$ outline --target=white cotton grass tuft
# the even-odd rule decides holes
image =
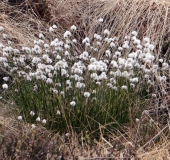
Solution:
[[[99,21],[101,23],[105,20],[103,18],[99,18],[98,22]]]
[[[146,37],[143,39],[144,43],[150,43],[150,39],[147,37]]]
[[[77,43],[77,39],[73,39],[72,42],[76,44]]]
[[[7,37],[7,34],[3,34],[3,39],[7,39],[8,35]]]
[[[84,96],[85,98],[89,98],[90,97],[90,93],[88,92],[84,92]]]
[[[8,89],[8,84],[3,84],[2,87],[4,89]]]
[[[166,62],[162,63],[162,69],[165,70],[169,68],[169,67],[168,63],[164,63]]]
[[[41,120],[40,117],[37,117],[36,120],[38,122],[42,121]]]
[[[122,47],[125,49],[128,49],[129,47],[130,46],[126,43],[124,43]]]
[[[22,116],[18,116],[18,120],[22,120]]]
[[[125,85],[124,85],[120,88],[123,90],[127,90],[129,88]]]
[[[35,129],[36,127],[35,123],[34,125],[33,123],[31,126],[32,129]]]
[[[70,31],[67,31],[64,33],[64,37],[65,39],[71,37],[71,32]]]
[[[110,35],[110,31],[107,29],[105,29],[103,33],[105,34],[103,35],[109,36]]]
[[[39,37],[40,39],[44,39],[44,35],[41,33],[40,32]]]
[[[4,31],[4,27],[0,26],[0,31]]]
[[[33,116],[36,114],[32,111],[30,111],[30,115]]]
[[[3,80],[7,82],[9,79],[9,77],[3,77]]]
[[[132,31],[132,33],[131,34],[136,37],[137,37],[138,34],[137,31]]]
[[[74,25],[73,25],[69,28],[73,31],[76,31],[77,29],[78,28]]]
[[[140,122],[140,119],[136,118],[135,122],[136,120],[136,123],[138,123]]]
[[[70,105],[74,107],[76,104],[76,103],[77,102],[73,101],[69,103],[71,104]]]
[[[110,45],[111,49],[112,48],[116,47],[115,43],[113,42],[111,42]]]
[[[87,37],[85,37],[82,41],[83,44],[88,43],[90,43],[90,39]]]
[[[52,27],[53,29],[57,29],[58,28],[57,25],[54,24]]]
[[[54,28],[53,27],[49,27],[49,32],[54,32]]]
[[[57,115],[61,115],[61,113],[58,109],[57,111]]]
[[[45,120],[44,118],[42,121],[42,124],[46,124],[47,122],[46,118]]]

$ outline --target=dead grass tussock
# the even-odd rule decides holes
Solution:
[[[94,17],[90,27],[89,33],[93,34],[98,30],[96,30],[100,25],[102,29],[107,28],[111,30],[113,34],[117,35],[118,36],[124,36],[129,33],[133,30],[135,30],[139,32],[140,37],[145,36],[146,36],[150,37],[152,41],[156,44],[157,43],[161,43],[162,38],[168,33],[170,32],[169,27],[170,21],[169,17],[170,13],[169,11],[170,5],[170,1],[145,0],[133,0],[129,1],[125,0],[121,1],[119,0],[115,0],[117,1],[105,1],[104,5],[102,7],[95,10],[95,17]],[[98,21],[100,17],[104,18],[104,22],[101,26]]]
[[[62,33],[72,25],[75,24],[78,28],[79,34],[77,36],[80,40],[86,36],[93,37],[94,33],[101,33],[105,29],[109,29],[113,35],[123,38],[132,31],[135,30],[139,32],[139,38],[143,38],[145,36],[150,37],[152,41],[158,47],[160,52],[162,44],[167,39],[166,35],[170,33],[169,25],[170,23],[170,0],[129,0],[122,0],[124,1],[116,0],[112,1],[104,0],[96,0],[92,1],[88,0],[84,1],[80,0],[76,1],[72,0],[62,1],[64,0],[55,1],[47,0],[48,5],[51,16],[49,19],[49,23],[45,23],[42,19],[39,18],[33,10],[28,8],[27,12],[23,12],[22,6],[20,9],[14,11],[13,7],[11,7],[5,3],[1,3],[0,10],[8,16],[4,18],[2,15],[2,23],[9,28],[11,28],[9,32],[14,31],[10,34],[17,36],[20,42],[26,44],[31,44],[31,40],[35,38],[39,31],[46,33],[49,25],[56,24],[58,25],[60,32],[56,33],[60,37],[62,37]],[[103,18],[105,22],[99,23],[99,18]]]
[[[158,160],[169,159],[170,155],[169,150],[170,145],[168,141],[164,142],[165,143],[158,145],[160,146],[156,146],[152,148],[150,148],[150,150],[146,152],[147,151],[143,152],[145,151],[141,152],[138,152],[137,157],[142,160],[149,160],[147,159]]]
[[[49,0],[51,13],[52,13],[52,17],[51,22],[56,22],[61,28],[68,29],[71,25],[75,24],[78,28],[79,33],[78,37],[83,38],[87,36],[92,38],[95,33],[101,34],[105,29],[109,29],[112,34],[122,39],[128,34],[129,34],[134,30],[138,31],[140,40],[141,39],[146,36],[149,37],[154,44],[157,45],[158,53],[156,54],[160,55],[162,44],[167,40],[167,36],[170,32],[169,26],[170,22],[170,1],[168,0],[122,0],[93,0],[95,1],[88,0],[84,1],[80,0],[76,1],[72,0],[63,1],[61,0],[56,2]],[[103,18],[104,22],[102,23],[98,22],[99,18]]]
[[[14,46],[22,48],[20,47],[25,46],[33,46],[33,40],[39,39],[38,38],[39,33],[43,33],[45,35],[47,40],[50,39],[56,38],[56,35],[54,34],[45,34],[47,33],[49,28],[52,23],[49,18],[49,23],[48,23],[43,19],[38,16],[34,11],[32,7],[25,7],[21,5],[11,6],[6,2],[1,2],[0,5],[0,12],[2,13],[0,16],[0,25],[4,27],[5,31],[5,35],[6,33],[8,36],[8,40],[9,40],[14,43]],[[60,30],[57,34],[57,37],[61,37],[63,32],[61,32],[61,28],[60,26]]]

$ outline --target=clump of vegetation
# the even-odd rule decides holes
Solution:
[[[39,40],[34,41],[35,47],[22,47],[22,51],[9,46],[2,46],[2,54],[1,58],[2,66],[12,75],[13,80],[8,88],[8,77],[4,77],[4,83],[1,87],[5,90],[3,94],[5,97],[9,96],[16,105],[21,116],[30,123],[41,122],[49,128],[58,131],[64,131],[71,128],[79,132],[91,131],[97,133],[101,125],[107,129],[109,128],[113,130],[115,126],[130,122],[132,123],[134,118],[138,117],[143,109],[148,92],[152,92],[155,81],[154,73],[158,74],[160,81],[165,84],[168,77],[159,75],[159,74],[166,71],[169,65],[166,61],[162,62],[163,67],[159,69],[158,62],[154,55],[154,45],[150,44],[150,39],[145,37],[142,43],[137,37],[137,32],[133,31],[131,35],[125,37],[125,40],[122,45],[117,38],[111,35],[107,29],[100,35],[95,33],[92,41],[86,36],[82,41],[82,46],[84,46],[84,51],[80,53],[76,51],[76,45],[77,41],[73,35],[77,29],[74,24],[70,29],[63,34],[64,40],[60,40],[56,38],[48,43],[43,34],[39,33]],[[103,56],[99,57],[97,53],[101,46],[105,46],[103,52]],[[58,26],[54,25],[49,28],[49,32],[54,32]]]

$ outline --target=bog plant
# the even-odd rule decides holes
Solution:
[[[64,132],[68,129],[72,128],[77,132],[85,131],[96,132],[102,125],[106,129],[112,129],[117,126],[126,123],[132,123],[133,119],[139,116],[145,105],[145,100],[154,90],[155,80],[155,76],[164,84],[167,78],[164,74],[169,66],[167,62],[162,59],[157,59],[154,54],[155,47],[150,42],[150,38],[144,38],[142,42],[137,37],[137,32],[135,31],[125,37],[124,42],[119,41],[117,37],[113,37],[107,28],[103,33],[95,33],[92,40],[87,37],[82,38],[82,42],[78,42],[74,35],[77,30],[76,26],[73,25],[70,29],[64,33],[62,40],[56,38],[48,42],[42,33],[39,34],[39,39],[34,41],[34,47],[24,47],[20,50],[13,48],[10,42],[9,45],[0,44],[1,50],[0,64],[13,78],[11,83],[9,76],[3,77],[4,81],[2,85],[2,90],[3,100],[8,98],[15,103],[20,116],[19,120],[25,120],[33,125],[34,129],[36,125],[33,123],[41,123],[48,128],[54,130]],[[54,25],[48,31],[54,33],[58,26]],[[102,49],[103,53],[99,58],[98,53]],[[158,67],[161,60],[162,68]],[[75,46],[82,46],[81,49]]]

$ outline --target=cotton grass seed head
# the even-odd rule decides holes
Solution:
[[[8,81],[9,79],[9,77],[3,77],[4,82],[5,81]]]
[[[54,28],[52,27],[50,27],[49,30],[49,32],[54,32]]]
[[[135,121],[137,122],[135,123],[137,123],[141,122],[140,121],[137,117]]]
[[[77,43],[77,39],[73,39],[72,42],[76,44]]]
[[[74,25],[73,25],[69,28],[73,31],[76,31],[77,29],[78,28]]]
[[[22,120],[22,116],[18,116],[18,120]]]
[[[136,37],[138,34],[136,31],[132,31],[132,35]]]
[[[39,37],[40,39],[44,39],[44,35],[41,33],[40,32]]]
[[[33,116],[36,114],[32,111],[30,111],[30,115]]]
[[[70,105],[74,107],[76,104],[76,103],[77,102],[73,101],[69,103],[71,104]]]
[[[46,119],[43,119],[42,122],[44,124],[46,124],[47,120],[46,122]]]
[[[33,129],[35,129],[36,125],[35,127],[35,124],[32,124],[31,127]]]
[[[57,25],[54,24],[52,27],[53,29],[57,29],[58,28]]]
[[[89,98],[90,97],[90,93],[88,92],[84,92],[84,96],[85,98]]]
[[[40,120],[40,117],[37,117],[36,120],[38,122],[40,122],[41,118]]]
[[[64,33],[64,37],[65,39],[71,37],[71,32],[70,31],[67,31]]]
[[[3,84],[2,87],[4,89],[8,89],[8,85],[7,84]]]
[[[57,115],[61,115],[61,113],[58,109],[57,111]]]
[[[105,29],[103,33],[105,34],[103,35],[109,36],[110,35],[110,31],[107,29]]]
[[[150,39],[147,37],[146,37],[143,39],[144,43],[150,43]]]
[[[120,88],[123,90],[127,90],[129,88],[125,85],[124,85]]]
[[[99,18],[98,22],[99,21],[101,23],[104,21],[103,18]]]
[[[7,39],[7,34],[3,34],[3,39]]]
[[[83,44],[90,43],[90,39],[87,37],[85,37],[82,41]]]
[[[4,31],[4,29],[1,25],[0,27],[0,31]]]

